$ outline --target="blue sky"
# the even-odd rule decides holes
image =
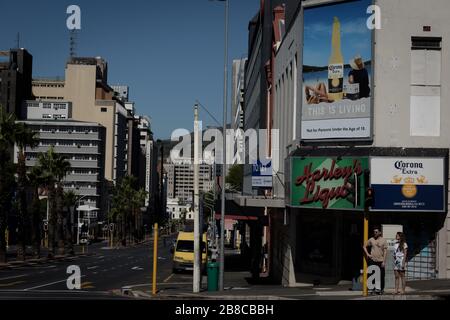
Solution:
[[[168,138],[175,128],[193,129],[193,105],[197,99],[222,121],[223,87],[224,3],[205,0],[172,0],[168,1],[144,0],[113,1],[103,0],[46,0],[28,1],[2,1],[0,25],[0,51],[16,46],[16,33],[20,32],[21,41],[20,46],[28,49],[34,57],[33,77],[64,77],[64,68],[69,52],[69,38],[66,23],[68,6],[74,4],[80,6],[82,17],[82,29],[78,36],[77,56],[102,56],[109,62],[109,84],[130,85],[130,99],[136,102],[138,112],[153,119],[153,130],[157,138]],[[258,12],[260,0],[230,0],[230,20],[229,67],[231,79],[231,61],[235,58],[244,58],[247,54],[248,21]],[[214,124],[203,111],[201,117],[205,125]]]
[[[327,66],[331,53],[331,41],[333,20],[336,15],[341,23],[341,47],[344,58],[344,63],[348,64],[350,59],[354,57],[356,54],[360,54],[366,62],[371,59],[371,35],[372,31],[367,28],[366,23],[370,15],[366,13],[367,8],[372,2],[372,0],[358,0],[356,1],[336,5],[313,8],[305,10],[304,65],[317,66]]]

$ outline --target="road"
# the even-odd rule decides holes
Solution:
[[[153,242],[148,242],[137,246],[119,249],[108,249],[105,243],[96,244],[89,246],[89,256],[80,257],[48,262],[44,264],[34,264],[12,268],[0,271],[0,299],[42,299],[46,300],[53,299],[123,299],[127,298],[117,294],[123,287],[132,286],[147,285],[152,283],[153,253]],[[158,273],[157,282],[162,283],[172,275],[172,263],[170,249],[170,239],[168,239],[165,246],[163,241],[159,241],[158,250]],[[72,265],[79,266],[81,271],[81,290],[69,290],[66,283],[69,276],[66,269]]]

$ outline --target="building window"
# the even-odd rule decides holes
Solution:
[[[411,85],[410,108],[410,136],[421,136],[436,137],[440,136],[441,90],[441,60],[442,62],[441,48],[442,38],[428,37],[412,37],[411,58]]]
[[[101,108],[101,112],[104,113],[105,113],[109,110],[106,108]]]

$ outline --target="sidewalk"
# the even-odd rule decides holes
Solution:
[[[284,287],[277,283],[271,283],[264,278],[257,282],[251,280],[251,274],[239,265],[239,257],[227,255],[224,278],[224,292],[207,292],[207,277],[203,275],[202,280],[201,292],[197,294],[192,293],[192,285],[188,283],[159,283],[157,296],[151,296],[151,284],[143,286],[132,287],[126,288],[127,294],[147,299],[164,300],[282,300],[436,300],[450,297],[450,279],[440,280],[411,281],[407,283],[406,295],[393,295],[393,290],[388,290],[382,295],[363,297],[362,291],[351,291],[352,284],[326,285],[313,286],[313,284],[296,287]]]
[[[281,285],[256,285],[246,286],[242,281],[241,286],[230,286],[230,275],[225,281],[225,287],[223,292],[210,292],[206,291],[206,282],[203,278],[202,285],[202,291],[197,294],[192,293],[192,287],[179,287],[159,288],[158,293],[154,298],[151,294],[151,286],[136,288],[130,288],[133,295],[142,298],[161,300],[266,300],[434,300],[449,299],[450,295],[450,280],[425,280],[408,285],[406,295],[393,295],[393,292],[386,291],[383,295],[371,295],[367,297],[363,297],[361,291],[350,291],[348,285],[344,285],[295,288],[282,287]],[[234,285],[239,282],[235,281]]]

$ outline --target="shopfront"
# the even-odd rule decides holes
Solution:
[[[321,283],[355,279],[360,273],[362,267],[363,223],[365,210],[369,220],[369,236],[372,236],[372,228],[377,225],[386,230],[386,237],[393,237],[388,231],[394,226],[401,229],[406,234],[409,247],[407,279],[432,279],[437,277],[437,258],[438,246],[437,235],[444,226],[447,209],[448,150],[436,149],[414,149],[358,148],[318,148],[310,151],[299,151],[290,158],[288,206],[290,211],[295,217],[295,234],[290,235],[295,239],[295,270],[297,279],[318,279]],[[366,208],[365,196],[368,188],[373,188],[373,201],[370,207]]]
[[[291,162],[290,206],[293,213],[297,215],[296,224],[296,272],[300,276],[310,274],[332,282],[341,279],[343,274],[348,274],[349,278],[358,270],[357,261],[362,262],[362,254],[361,250],[362,234],[361,230],[364,208],[364,191],[368,182],[369,158],[364,156],[313,156],[311,157],[292,157]]]
[[[446,188],[447,173],[446,166],[448,160],[444,157],[429,157],[425,156],[417,157],[375,156],[370,158],[371,176],[371,186],[374,191],[374,201],[370,211],[371,220],[376,224],[398,225],[405,234],[409,248],[408,253],[407,278],[417,280],[437,278],[437,233],[444,223],[447,209]]]

